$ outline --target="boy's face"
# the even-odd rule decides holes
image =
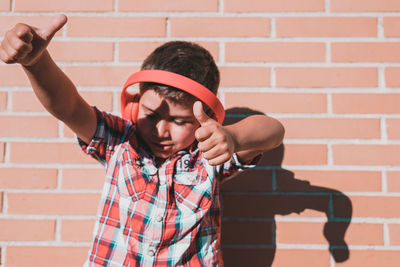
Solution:
[[[153,90],[149,89],[141,95],[139,103],[139,110],[137,122],[137,128],[139,133],[143,140],[148,146],[156,157],[162,158],[164,159],[189,146],[195,141],[195,131],[200,125],[193,114],[193,103],[187,103],[184,105],[176,104],[166,99],[159,95]]]

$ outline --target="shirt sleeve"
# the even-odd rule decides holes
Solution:
[[[94,135],[92,139],[88,145],[78,137],[78,143],[83,151],[85,153],[92,156],[94,158],[99,161],[105,166],[109,160],[114,152],[114,148],[119,144],[123,143],[131,137],[135,129],[135,125],[129,121],[109,113],[99,111],[96,107],[93,107],[96,113],[97,121],[97,127]]]
[[[251,160],[243,164],[240,162],[238,158],[236,152],[231,158],[230,160],[220,165],[216,166],[216,174],[220,181],[223,181],[232,176],[244,170],[254,168],[258,162],[259,162],[262,157],[262,154],[259,155],[255,157]]]

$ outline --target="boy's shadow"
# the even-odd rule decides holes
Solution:
[[[323,234],[329,245],[329,250],[335,261],[340,262],[346,261],[349,257],[349,250],[344,239],[345,233],[351,221],[352,213],[352,205],[350,199],[339,190],[312,185],[308,181],[296,179],[294,173],[281,167],[284,151],[284,144],[275,149],[266,152],[256,169],[246,171],[223,183],[221,189],[222,215],[222,226],[221,241],[225,266],[230,267],[242,266],[263,267],[272,266],[276,249],[276,230],[275,215],[287,215],[293,213],[300,213],[307,209],[315,210],[324,213],[328,221],[324,223]],[[263,113],[244,108],[234,108],[228,110],[224,124],[230,124],[250,115]],[[341,217],[335,217],[339,212]],[[296,221],[291,223],[296,226]]]

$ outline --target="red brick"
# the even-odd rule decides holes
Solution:
[[[156,48],[165,43],[161,42],[119,42],[119,61],[137,61],[141,62]],[[218,53],[219,48],[217,42],[195,42],[202,46],[209,51],[215,60],[218,61],[219,57]]]
[[[41,0],[32,1],[28,0],[16,0],[15,3],[15,11],[20,12],[53,12],[57,11],[66,12],[84,12],[88,11],[97,12],[113,11],[113,0],[88,0],[84,1],[76,0],[63,1]]]
[[[263,67],[220,67],[221,77],[221,82],[220,86],[232,87],[239,86],[237,87],[244,86],[248,87],[251,86],[255,86],[266,87],[270,86],[270,69]]]
[[[28,168],[0,168],[0,188],[25,189],[51,189],[56,188],[57,184],[57,169],[48,169],[34,168],[36,169]]]
[[[111,92],[102,92],[99,90],[95,91],[97,92],[80,92],[80,94],[90,105],[95,106],[101,110],[105,111],[110,112],[112,111],[113,101],[113,93]],[[121,90],[122,92],[122,87]]]
[[[7,125],[7,127],[0,127],[0,136],[3,137],[58,137],[58,125],[57,120],[51,117],[45,117],[19,116],[0,116],[0,125]]]
[[[114,45],[110,42],[51,42],[49,46],[49,51],[55,61],[75,62],[84,61],[100,62],[109,61],[113,61],[113,49]]]
[[[384,29],[384,33],[385,37],[400,37],[400,17],[384,17],[383,22]]]
[[[140,12],[207,12],[205,11],[212,12],[218,11],[218,0],[203,0],[200,5],[199,2],[195,0],[184,0],[186,1],[178,0],[170,0],[167,5],[163,0],[157,0],[139,1],[135,2],[128,0],[120,0],[118,10],[123,12],[127,11]]]
[[[119,61],[142,61],[155,49],[163,44],[163,42],[158,42],[154,41],[156,42],[120,42],[119,45]]]
[[[51,22],[54,18],[56,16],[45,16],[41,15],[31,16],[9,16],[4,15],[0,16],[0,34],[2,35],[9,30],[14,27],[15,24],[19,23],[23,23],[40,28],[47,27]],[[62,35],[62,31],[57,31],[56,36]]]
[[[105,177],[105,169],[85,169],[82,168],[78,169],[62,169],[62,189],[96,189],[98,190],[102,188],[104,183]]]
[[[390,245],[400,245],[400,224],[389,224]]]
[[[329,258],[329,250],[316,250],[310,249],[306,250],[302,249],[297,250],[293,249],[277,249],[275,254],[273,267],[284,267],[293,266],[294,262],[296,267],[310,267],[311,261],[313,266],[324,267],[330,267]]]
[[[343,113],[366,114],[396,114],[400,113],[400,105],[397,104],[400,103],[400,94],[393,94],[387,93],[389,94],[332,94],[332,108],[334,113],[343,114]]]
[[[222,225],[221,236],[221,242],[224,244],[238,244],[242,245],[244,244],[248,244],[255,245],[253,244],[264,245],[274,245],[274,239],[273,235],[274,231],[274,226],[272,222],[259,222],[237,221],[224,221]],[[240,232],[240,234],[237,233]]]
[[[294,165],[319,165],[327,163],[327,149],[326,145],[311,144],[307,145],[301,144],[289,144],[285,146],[285,155],[283,160],[283,164]]]
[[[400,87],[400,68],[398,67],[387,67],[385,70],[385,78],[386,86],[389,87]]]
[[[71,66],[65,68],[67,74],[77,85],[82,86],[120,86],[122,91],[123,85],[130,75],[139,70],[139,66],[130,67],[124,66]]]
[[[278,215],[286,215],[293,213],[297,213],[302,215],[306,213],[305,210],[312,209],[320,212],[308,213],[308,217],[326,217],[326,212],[329,208],[329,195],[291,194],[276,194],[272,195],[254,194],[245,194],[227,194],[222,196],[224,215],[226,217],[255,218],[273,218]]]
[[[5,111],[7,107],[7,93],[5,92],[0,92],[0,112],[3,111]]]
[[[399,165],[400,163],[400,145],[354,145],[350,144],[348,145],[333,145],[333,157],[335,164],[342,165],[388,165],[386,166]]]
[[[83,194],[45,193],[8,193],[8,214],[42,214],[65,215],[95,215],[100,197],[100,194],[87,193]]]
[[[13,96],[12,109],[14,111],[24,111],[47,112],[43,107],[33,92],[24,92],[13,92]],[[80,95],[91,105],[95,105],[100,109],[106,111],[112,111],[112,102],[113,96],[111,92],[103,92],[99,91],[93,92],[87,92],[89,91],[80,92]],[[122,91],[122,84],[121,89]],[[123,84],[123,82],[120,83]]]
[[[400,62],[400,43],[395,42],[375,43],[351,43],[345,42],[347,43],[333,43],[331,46],[332,61],[335,62]]]
[[[227,109],[236,107],[247,108],[265,113],[272,113],[276,112],[281,113],[321,113],[326,112],[326,96],[322,94],[310,94],[292,93],[288,94],[280,93],[266,93],[244,92],[227,92],[225,95],[225,106]]]
[[[388,171],[387,174],[387,188],[388,192],[400,192],[400,172],[396,171]]]
[[[69,19],[68,28],[68,36],[87,36],[110,37],[161,37],[166,35],[166,22],[165,18],[142,18],[119,17],[113,18],[107,17],[103,18],[91,17],[73,17]]]
[[[299,190],[313,192],[334,192],[338,191],[345,192],[381,192],[382,188],[381,173],[377,171],[340,171],[296,170],[294,172],[295,181],[282,175],[282,174],[279,170],[277,174],[278,181],[277,182],[277,189],[282,191],[281,187],[287,187],[290,189],[299,187],[298,182],[297,184],[298,179],[311,183],[307,186],[308,190],[301,187]]]
[[[298,67],[286,68],[280,67],[275,69],[276,75],[277,87],[299,88],[303,87],[316,88],[346,87],[344,88],[353,87],[376,87],[378,84],[378,72],[376,68],[317,68]]]
[[[63,133],[64,137],[75,138],[75,133],[66,125],[64,125],[64,131]]]
[[[47,247],[41,246],[37,247],[33,246],[7,246],[6,261],[7,266],[12,267],[28,266],[33,267],[53,267],[55,266],[60,267],[81,266],[84,262],[87,256],[89,249],[88,247],[67,247],[63,246],[57,247]]]
[[[10,11],[11,9],[11,0],[4,0],[0,2],[0,11]]]
[[[332,138],[356,138],[360,139],[371,138],[380,138],[380,119],[362,119],[340,118],[283,118],[279,120],[285,127],[285,138],[317,138],[321,139]]]
[[[62,221],[61,232],[61,239],[65,241],[73,241],[77,242],[81,241],[86,242],[90,242],[92,239],[92,234],[94,226],[94,221],[92,220],[64,220]]]
[[[386,121],[387,131],[387,135],[389,139],[400,139],[400,119],[392,118],[388,118]]]
[[[46,241],[55,240],[55,228],[56,222],[53,220],[42,220],[44,219],[36,220],[31,220],[9,219],[0,219],[0,229],[7,229],[4,231],[0,231],[0,239],[3,241]]]
[[[339,217],[349,217],[348,211],[342,208],[343,201],[350,201],[346,199],[350,198],[351,203],[352,207],[352,214],[349,215],[355,218],[359,217],[366,218],[397,218],[400,216],[400,212],[398,206],[400,203],[400,197],[382,196],[353,196],[349,197],[343,196],[334,196],[334,202],[333,200],[334,210],[334,216]]]
[[[277,243],[294,244],[329,244],[324,234],[324,229],[325,223],[307,222],[276,222],[277,236]],[[330,229],[338,231],[338,233],[331,233],[336,235],[337,239],[331,242],[338,241],[344,237],[347,244],[354,245],[383,245],[383,224],[351,223],[349,224],[345,223],[331,223]],[[368,232],[368,235],[364,234]]]
[[[78,145],[73,143],[33,143],[31,142],[21,143],[14,142],[10,144],[10,162],[19,163],[73,163],[77,164],[92,163],[97,162],[89,156],[85,155],[80,149]]]
[[[232,17],[233,18],[225,17],[208,17],[208,19],[192,17],[186,17],[182,18],[170,18],[171,35],[175,37],[199,36],[214,37],[267,37],[270,33],[269,18],[254,18]]]
[[[4,211],[3,210],[3,192],[0,192],[0,212]]]
[[[287,18],[277,18],[276,23],[276,35],[279,37],[377,37],[377,18],[329,17],[312,17],[308,18],[294,17]]]
[[[279,42],[257,43],[254,42],[250,43],[226,43],[226,61],[231,62],[321,62],[325,61],[325,44],[321,43],[308,43],[286,42]]]
[[[1,142],[0,143],[0,162],[4,162],[5,150],[5,143]]]
[[[12,92],[12,102],[11,107],[12,111],[21,111],[28,112],[32,111],[37,112],[47,112],[41,104],[33,92],[33,91],[26,92],[22,91],[18,91],[20,92]]]
[[[18,65],[5,65],[1,66],[0,64],[0,73],[2,73],[1,80],[2,87],[3,86],[28,86],[30,85],[29,81],[24,72],[22,68]]]
[[[224,11],[227,12],[295,12],[318,11],[324,11],[324,0],[302,0],[304,1],[290,0],[280,1],[266,0],[262,1],[258,0],[250,0],[246,1],[246,4],[243,4],[243,1],[237,0],[224,0]]]
[[[358,266],[369,267],[385,266],[386,267],[397,267],[399,263],[400,259],[400,255],[398,251],[394,250],[375,250],[371,249],[367,250],[356,250],[352,249],[350,254],[351,254],[348,260],[341,262],[335,263],[335,267],[354,267]]]
[[[334,12],[395,12],[400,11],[400,2],[396,0],[372,0],[368,1],[358,0],[331,0],[331,11]]]

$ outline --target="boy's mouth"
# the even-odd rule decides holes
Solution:
[[[157,148],[157,149],[164,150],[170,150],[173,146],[173,144],[169,143],[164,143],[151,141],[151,145]]]

